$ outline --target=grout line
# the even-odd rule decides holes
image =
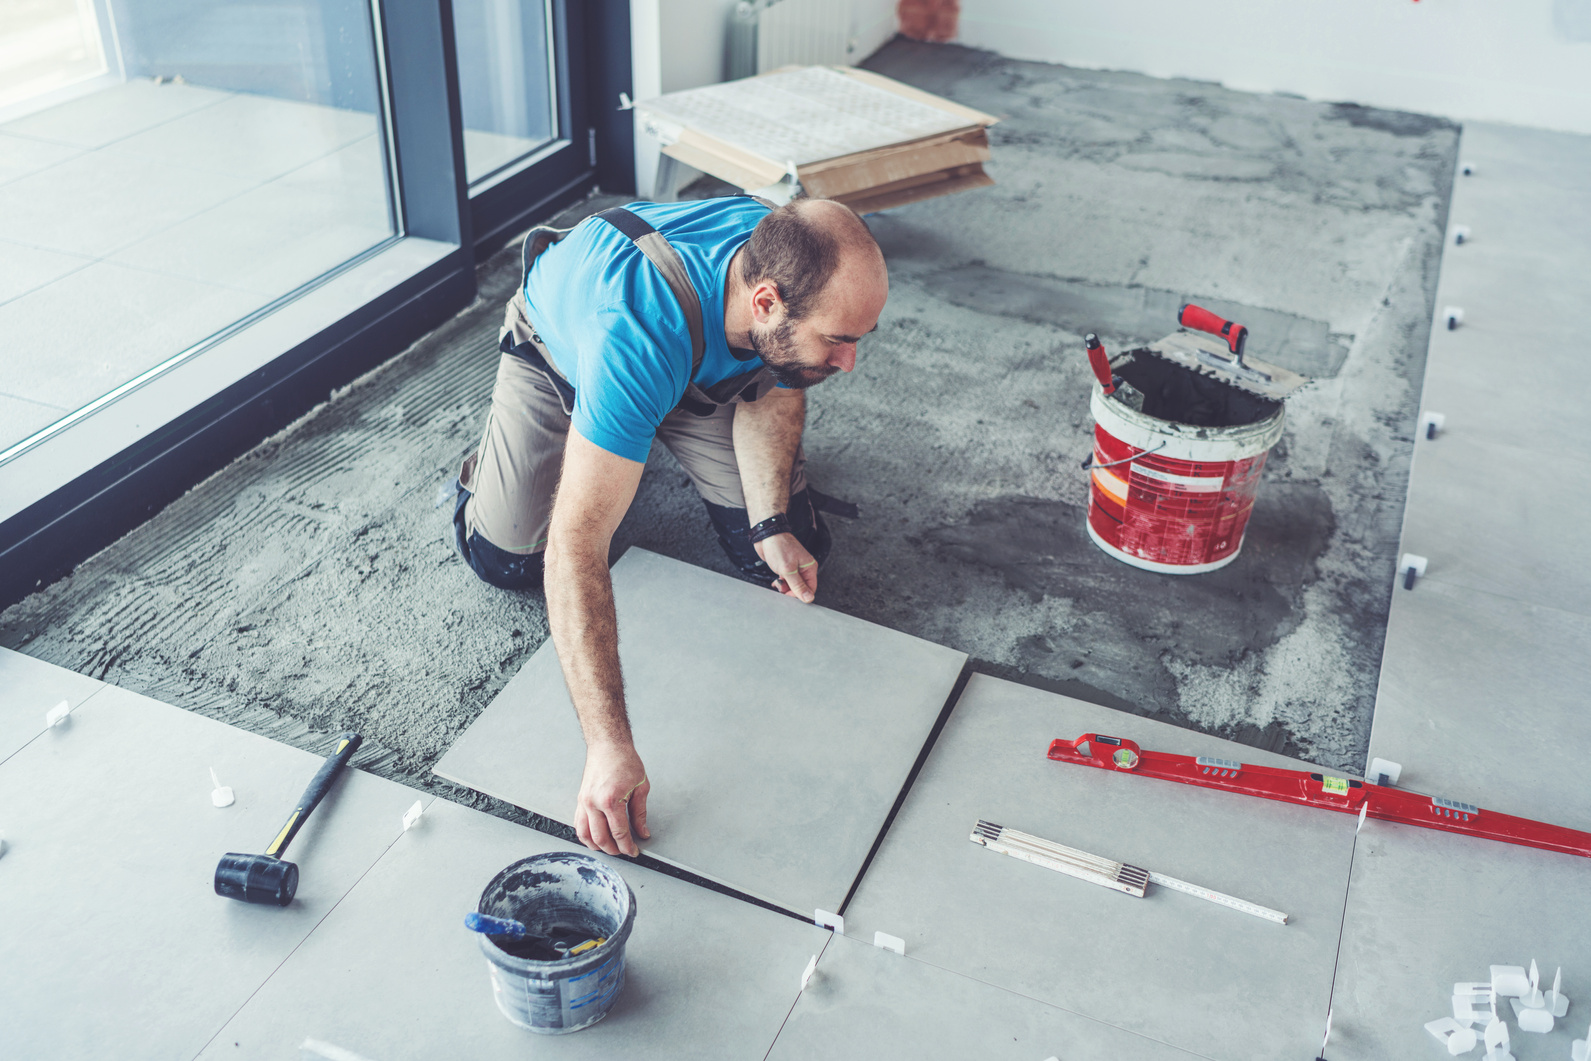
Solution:
[[[770,1056],[802,996],[805,992],[805,988],[798,990],[767,1049],[762,1057],[764,1061]],[[829,938],[825,939],[817,955],[817,964],[821,965],[822,960],[833,940],[835,934],[831,932]]]
[[[1337,947],[1334,956],[1332,975],[1328,992],[1328,1012],[1325,1020],[1330,1021],[1334,1010],[1335,984],[1340,967],[1341,951],[1346,932],[1348,905],[1351,893],[1353,867],[1357,852],[1357,843],[1362,828],[1356,827],[1353,837],[1347,873]],[[1322,1046],[1320,1058],[1324,1059],[1329,1042]]]
[[[70,409],[44,402],[21,395],[5,391],[0,391],[0,398],[5,398],[39,406],[46,409],[64,414],[70,412]]]
[[[12,752],[0,758],[0,766],[4,765],[11,758],[15,757],[50,730],[48,726],[37,733]],[[74,713],[95,697],[109,688],[120,688],[101,681],[99,687],[80,700],[75,706],[70,708],[70,713]],[[79,672],[70,672],[77,675]],[[38,659],[30,656],[29,658]]]
[[[1581,611],[1545,603],[1526,597],[1502,593],[1448,580],[1438,576],[1427,576],[1419,579],[1416,585],[1418,591],[1418,582],[1430,582],[1449,587],[1463,593],[1475,594],[1504,601],[1509,601],[1530,607],[1543,609],[1563,615],[1591,619],[1591,611]],[[1474,608],[1475,604],[1459,600],[1459,607]],[[1555,559],[1567,559],[1572,561],[1571,557],[1559,557]]]

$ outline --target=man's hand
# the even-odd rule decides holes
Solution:
[[[638,855],[639,849],[633,838],[650,839],[646,823],[646,803],[650,788],[643,765],[632,745],[598,744],[588,747],[574,824],[580,841],[588,847],[610,854]]]
[[[805,603],[811,603],[816,597],[818,565],[807,549],[790,533],[775,535],[753,545],[757,553],[777,576],[773,585],[782,594],[795,597]]]

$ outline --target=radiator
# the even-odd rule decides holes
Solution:
[[[733,9],[728,39],[727,74],[731,80],[773,70],[788,65],[847,65],[852,62],[851,47],[852,0],[744,0]]]

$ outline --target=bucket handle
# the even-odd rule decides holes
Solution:
[[[1082,470],[1088,470],[1112,467],[1135,460],[1141,457],[1155,453],[1165,448],[1167,442],[1163,441],[1154,448],[1117,461],[1097,465],[1093,464],[1093,451],[1087,456],[1081,464]]]

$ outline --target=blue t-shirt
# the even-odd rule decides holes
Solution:
[[[587,440],[620,457],[644,463],[658,425],[677,405],[688,385],[693,351],[685,315],[663,276],[630,239],[607,222],[592,217],[547,250],[534,262],[523,290],[529,316],[558,369],[573,385],[576,396],[572,424]],[[667,204],[633,203],[626,207],[662,233],[680,254],[702,305],[705,352],[695,383],[704,388],[762,367],[760,359],[739,360],[731,353],[724,335],[724,298],[728,264],[768,210],[751,198],[736,197]]]

